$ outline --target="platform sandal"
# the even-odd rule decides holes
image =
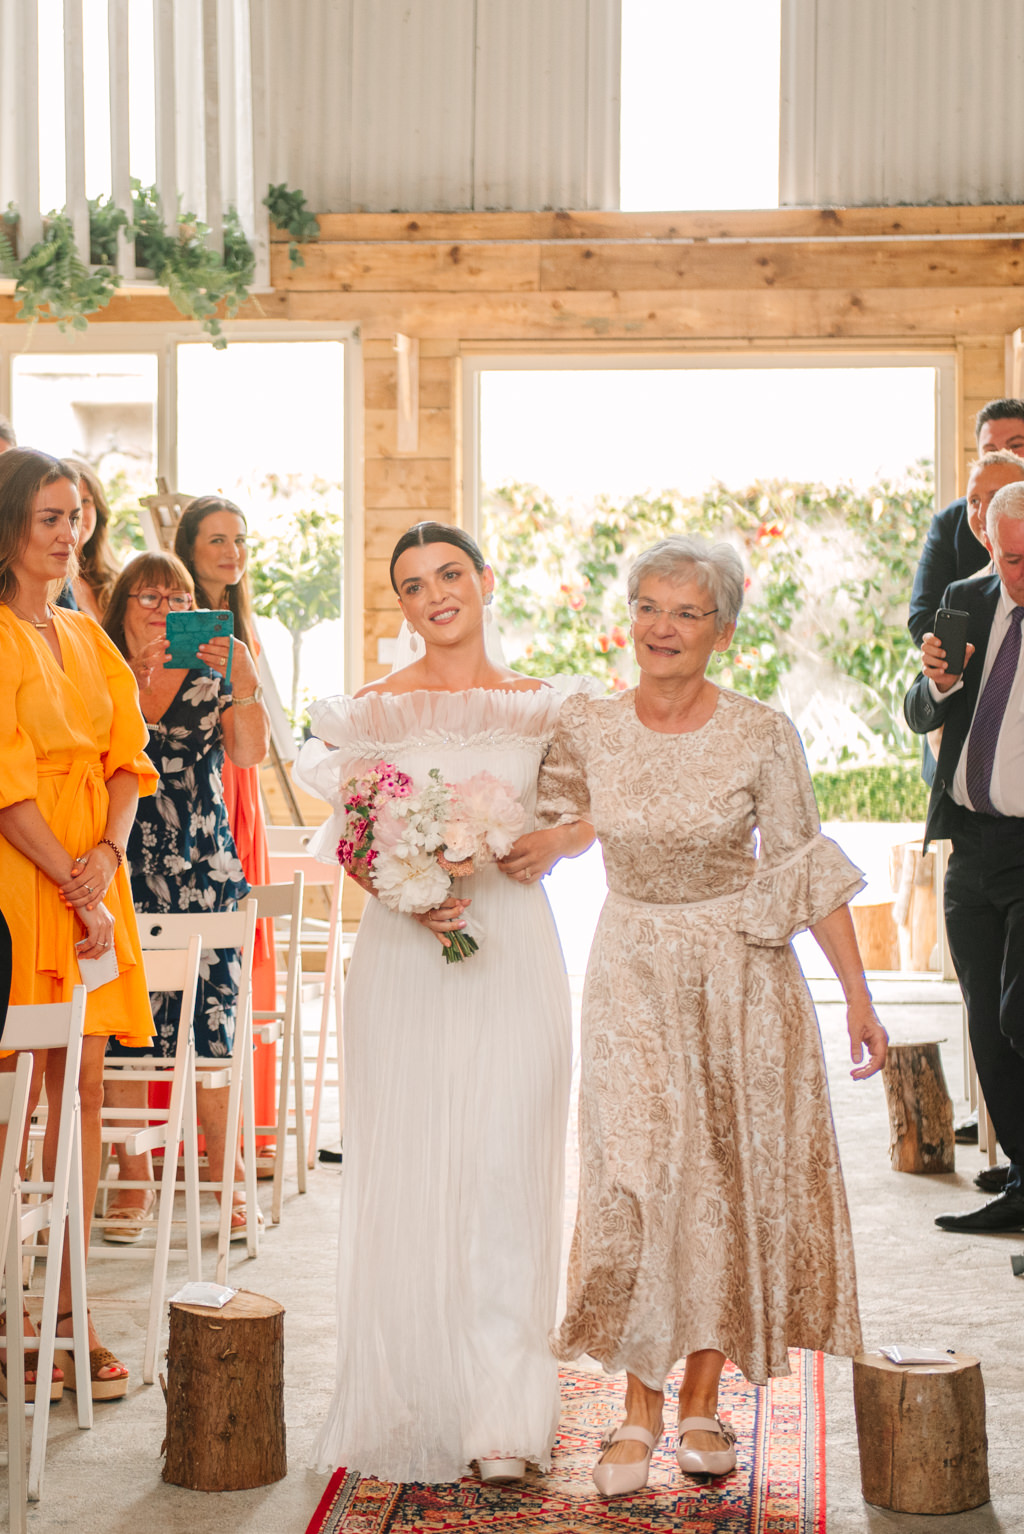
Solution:
[[[97,1345],[89,1351],[89,1366],[92,1400],[97,1401],[120,1399],[126,1395],[128,1386],[128,1370],[109,1349]],[[64,1387],[70,1391],[78,1391],[76,1361],[73,1353],[62,1350],[55,1356],[60,1358],[60,1364],[64,1374]],[[99,1376],[103,1369],[116,1367],[125,1371],[119,1376],[103,1380]],[[72,1313],[68,1312],[57,1316],[57,1324],[71,1319]],[[58,1334],[58,1343],[62,1340]]]

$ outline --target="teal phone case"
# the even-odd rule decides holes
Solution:
[[[166,621],[166,637],[171,650],[164,664],[165,668],[174,668],[197,669],[205,664],[198,655],[198,647],[215,638],[233,635],[233,614],[227,610],[193,610],[182,612],[169,612]]]

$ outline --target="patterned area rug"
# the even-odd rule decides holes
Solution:
[[[791,1352],[794,1373],[761,1389],[751,1386],[729,1365],[723,1380],[722,1413],[738,1431],[736,1472],[704,1486],[681,1476],[674,1458],[674,1437],[667,1434],[653,1457],[649,1488],[638,1496],[602,1502],[589,1477],[603,1434],[621,1417],[623,1382],[598,1374],[562,1369],[562,1421],[549,1474],[530,1470],[523,1484],[485,1488],[473,1477],[448,1486],[393,1485],[336,1471],[306,1534],[446,1534],[450,1531],[485,1531],[490,1534],[601,1534],[611,1530],[650,1534],[825,1534],[824,1384],[821,1354]],[[674,1423],[679,1376],[670,1377],[667,1421]]]

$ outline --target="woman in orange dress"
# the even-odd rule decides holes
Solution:
[[[114,948],[119,976],[89,995],[80,1083],[86,1242],[100,1172],[104,1052],[110,1035],[139,1046],[149,1043],[153,1027],[124,852],[140,794],[152,794],[158,779],[144,752],[148,736],[132,672],[96,623],[85,615],[56,609],[52,602],[73,572],[81,516],[76,472],[69,465],[32,449],[13,449],[0,457],[0,890],[13,941],[11,1004],[67,1002],[80,979],[77,957],[99,959]],[[63,1051],[36,1052],[32,1105],[45,1075],[49,1108],[43,1164],[49,1175],[55,1158],[64,1066]],[[90,1376],[95,1399],[125,1394],[128,1371],[101,1345],[90,1320]],[[57,1334],[70,1334],[70,1269],[65,1247]],[[76,1389],[75,1360],[64,1354],[66,1384]],[[0,1069],[13,1069],[14,1057],[5,1058]]]
[[[211,495],[194,499],[184,511],[176,532],[174,552],[187,568],[195,584],[197,606],[232,611],[235,634],[258,660],[260,649],[254,630],[247,573],[247,521],[238,506],[226,498]],[[258,767],[239,768],[226,756],[222,772],[223,793],[232,837],[249,886],[271,883],[267,839]],[[277,1004],[272,921],[259,920],[253,963],[252,994],[254,1011],[273,1011]],[[257,1040],[254,1045],[254,1092],[256,1124],[271,1125],[277,1122],[276,1046]],[[257,1148],[269,1143],[267,1137],[257,1137]],[[259,687],[255,696],[262,698],[263,688]]]

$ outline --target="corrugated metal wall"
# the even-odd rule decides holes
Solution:
[[[780,201],[784,205],[976,204],[1024,201],[1024,0],[782,0],[782,57]]]
[[[316,211],[450,211],[478,209],[613,208],[618,205],[618,148],[621,0],[301,0],[266,0],[269,178],[301,188]]]

